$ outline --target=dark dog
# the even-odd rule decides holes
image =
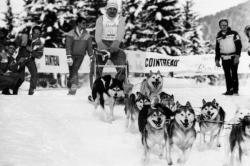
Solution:
[[[101,108],[105,111],[105,118],[107,121],[111,121],[114,119],[113,112],[114,106],[117,98],[122,96],[124,95],[123,90],[123,86],[122,82],[117,79],[111,77],[111,75],[106,75],[95,80],[92,90],[92,97],[94,101],[95,106],[95,110],[100,104]],[[110,108],[110,116],[108,116],[108,112],[106,111],[105,110],[105,103],[108,103]]]
[[[165,106],[172,110],[173,112],[175,108],[174,109],[175,106],[174,95],[171,95],[164,92],[162,92],[159,94],[160,98],[160,103],[161,103]]]
[[[242,118],[244,119],[240,119],[238,123],[232,126],[232,128],[230,132],[229,137],[227,141],[228,143],[226,148],[226,157],[227,155],[226,161],[224,166],[241,166],[242,164],[242,156],[245,155],[247,156],[249,154],[250,150],[250,115],[247,115]]]
[[[163,155],[164,148],[166,143],[166,138],[164,137],[165,133],[165,128],[168,122],[168,121],[173,114],[171,110],[159,103],[153,106],[151,105],[145,105],[139,113],[139,117],[138,120],[139,130],[142,136],[142,143],[144,147],[144,161],[147,162],[149,158],[149,153],[152,149],[157,143],[160,147],[160,153],[159,157],[162,157]]]
[[[126,128],[130,128],[129,127],[133,130],[135,129],[135,121],[139,119],[138,118],[139,113],[145,105],[150,105],[150,102],[148,98],[139,92],[135,92],[137,93],[135,94],[132,93],[129,97],[128,101],[125,104],[125,108],[124,108],[126,116]]]

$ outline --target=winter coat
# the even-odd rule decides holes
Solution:
[[[106,19],[104,19],[105,15],[103,15],[99,17],[96,22],[95,33],[95,39],[98,46],[98,49],[104,49],[113,48],[118,49],[120,45],[123,40],[125,33],[125,18],[121,16],[116,16],[118,17],[117,32],[116,32],[117,34],[115,40],[107,40],[103,39],[104,25],[104,23]]]
[[[228,28],[227,32],[224,34],[223,35],[222,31],[219,31],[216,38],[216,42],[215,55],[216,53],[215,60],[219,61],[223,54],[223,56],[239,55],[240,57],[242,46],[242,45],[239,34],[235,31],[231,30],[231,28]]]
[[[43,53],[43,49],[44,45],[40,38],[35,39],[33,40],[29,39],[26,45],[23,45],[22,42],[22,37],[20,36],[16,39],[15,43],[16,41],[16,43],[19,47],[19,51],[18,55],[17,60],[21,58],[22,57],[32,58],[35,59],[35,58],[40,59],[42,57]],[[27,50],[27,47],[31,47],[32,49],[31,51]]]
[[[89,56],[92,56],[93,52],[92,43],[92,39],[88,32],[85,30],[80,34],[77,32],[76,27],[66,34],[66,55],[79,56],[85,56],[87,51]]]

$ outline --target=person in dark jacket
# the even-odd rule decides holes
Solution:
[[[238,95],[239,85],[238,76],[238,72],[237,74],[239,62],[242,46],[241,40],[239,34],[235,31],[231,30],[231,29],[228,25],[228,21],[227,19],[223,19],[219,21],[219,26],[221,30],[218,33],[216,38],[215,57],[215,62],[217,67],[221,67],[220,63],[220,59],[221,59],[225,77],[226,85],[226,92],[222,94],[225,95],[234,95],[232,94]]]
[[[67,62],[69,66],[69,86],[68,84],[69,90],[68,95],[75,95],[78,85],[78,71],[81,65],[86,54],[86,52],[91,59],[93,56],[92,39],[88,32],[86,30],[86,19],[82,17],[78,17],[76,21],[76,27],[66,34],[66,48]]]
[[[20,59],[18,63],[15,58],[17,55],[16,47],[14,42],[8,42],[6,48],[5,54],[1,54],[0,57],[0,90],[2,90],[2,94],[9,95],[11,94],[9,90],[10,89],[12,89],[15,96],[16,94],[17,96],[18,90],[21,85],[19,82],[23,82],[22,79],[22,78],[18,71],[23,60],[24,59]]]
[[[43,53],[43,43],[40,38],[41,32],[41,28],[38,26],[34,26],[32,29],[32,34],[31,38],[28,34],[23,34],[19,37],[17,38],[16,43],[20,46],[18,55],[16,59],[18,61],[25,58],[25,62],[24,60],[25,65],[20,69],[20,73],[23,77],[24,79],[25,75],[25,67],[26,65],[31,75],[30,82],[30,86],[28,94],[31,95],[33,95],[37,85],[38,76],[37,67],[35,61],[35,59],[38,59],[42,57]]]

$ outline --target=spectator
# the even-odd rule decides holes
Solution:
[[[22,79],[21,75],[18,72],[18,68],[20,67],[21,63],[20,62],[16,62],[15,57],[17,56],[16,47],[14,42],[8,42],[6,48],[5,56],[0,56],[1,61],[0,64],[0,88],[2,91],[3,89],[2,94],[9,95],[11,94],[9,90],[10,89],[14,90],[13,91],[13,94],[16,95],[21,84],[19,83],[22,82],[23,82]],[[7,56],[7,59],[4,58],[6,58]],[[4,59],[4,62],[3,60]]]
[[[216,39],[216,46],[215,51],[216,53],[215,58],[215,62],[217,67],[221,67],[220,63],[220,59],[222,60],[222,64],[224,72],[226,83],[226,92],[222,94],[225,95],[234,95],[232,94],[238,95],[239,86],[238,77],[238,73],[237,73],[242,46],[241,41],[239,34],[235,31],[231,30],[231,29],[228,25],[228,20],[226,19],[221,19],[219,22],[219,26],[221,30],[218,33]]]
[[[98,49],[100,50],[104,49],[109,51],[111,54],[110,60],[112,61],[114,65],[125,65],[126,63],[126,54],[121,48],[125,32],[125,18],[118,14],[118,5],[116,0],[109,0],[107,3],[106,10],[104,14],[98,18],[96,22],[95,39],[96,40]],[[116,69],[117,71],[116,78],[123,81],[125,80],[125,69],[123,68],[118,68]],[[97,64],[104,65],[107,61],[103,61],[101,56],[97,56],[96,59]],[[101,67],[97,69],[97,78],[101,76],[102,76],[102,74],[103,68]]]
[[[250,25],[248,25],[246,26],[244,31],[248,39],[249,44],[250,42]],[[248,54],[250,57],[250,47],[249,45],[247,52],[248,50]]]
[[[76,21],[76,27],[66,34],[66,50],[67,60],[69,67],[69,90],[68,95],[75,95],[78,85],[78,71],[87,52],[90,57],[92,58],[93,54],[92,45],[92,41],[91,37],[87,31],[86,30],[86,19],[82,17],[78,17]]]
[[[33,95],[37,85],[38,76],[37,69],[35,61],[36,58],[41,58],[43,54],[43,44],[40,38],[41,32],[41,28],[38,26],[34,26],[32,29],[32,35],[30,38],[29,34],[22,34],[21,39],[19,36],[16,41],[20,47],[19,49],[19,53],[17,57],[17,61],[21,60],[20,59],[24,60],[25,57],[25,66],[22,66],[22,67],[19,71],[23,78],[24,81],[25,73],[25,67],[26,65],[31,75],[30,82],[30,86],[28,94],[31,95]]]

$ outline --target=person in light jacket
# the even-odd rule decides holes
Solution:
[[[125,52],[121,49],[122,44],[125,33],[125,18],[121,16],[118,12],[118,5],[116,0],[109,0],[107,3],[105,13],[97,19],[96,23],[95,38],[99,50],[104,50],[102,49],[109,51],[111,54],[110,59],[113,63],[115,65],[126,65],[126,56]],[[125,69],[123,68],[119,68],[115,69],[117,70],[116,78],[122,81],[126,80],[125,79]],[[97,59],[97,64],[98,64],[102,65],[106,63],[106,61],[102,61],[102,57],[98,56]],[[97,78],[101,76],[102,76],[102,72],[103,68],[102,69],[101,67],[97,69]]]

